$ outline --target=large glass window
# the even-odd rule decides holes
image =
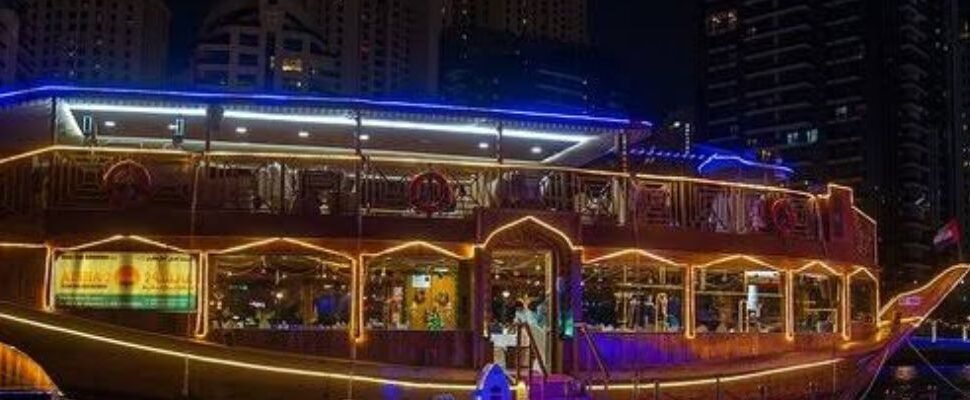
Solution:
[[[782,277],[779,271],[762,266],[737,264],[714,266],[698,270],[695,282],[695,327],[697,333],[713,332],[726,333],[758,332],[762,333],[777,332],[784,332],[784,307]]]
[[[793,289],[793,304],[795,331],[801,333],[839,333],[842,298],[842,284],[841,277],[819,266],[816,266],[794,274]]]
[[[853,275],[850,281],[850,317],[852,322],[857,323],[874,324],[876,320],[877,310],[877,285],[875,280],[864,272]]]
[[[585,321],[595,329],[606,331],[678,332],[683,330],[684,284],[684,269],[659,262],[643,256],[632,255],[583,266],[583,313]]]
[[[211,297],[213,313],[211,318],[216,327],[225,329],[242,328],[275,329],[303,329],[308,328],[345,329],[349,326],[352,304],[350,285],[352,268],[349,262],[331,260],[324,257],[305,255],[224,255],[211,257],[210,261],[215,273],[215,280]]]
[[[438,331],[459,329],[462,319],[459,315],[459,302],[467,298],[468,282],[461,282],[458,260],[424,249],[413,249],[378,257],[367,262],[366,271],[364,309],[364,319],[367,329],[409,330]]]

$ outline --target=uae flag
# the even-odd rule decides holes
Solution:
[[[956,219],[952,219],[938,231],[934,237],[933,244],[938,251],[952,245],[957,244],[961,241],[962,237],[961,229],[959,223]]]

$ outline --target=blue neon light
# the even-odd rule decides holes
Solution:
[[[712,149],[710,154],[690,153],[659,150],[652,148],[646,149],[640,148],[631,150],[630,154],[635,156],[656,157],[683,160],[704,160],[696,167],[698,174],[703,174],[704,170],[718,162],[737,162],[748,167],[768,169],[789,175],[794,174],[794,170],[789,167],[781,165],[765,163],[751,160],[738,155],[721,153]]]
[[[760,162],[749,160],[739,156],[733,155],[712,154],[697,167],[697,172],[703,175],[703,170],[714,163],[720,161],[734,161],[750,167],[768,169],[783,173],[790,175],[795,173],[793,169],[785,166]]]
[[[620,125],[624,127],[635,127],[648,128],[653,126],[650,122],[620,118],[598,117],[594,116],[504,109],[399,101],[301,95],[257,94],[208,92],[122,88],[90,87],[66,85],[46,85],[31,88],[0,93],[0,100],[47,92],[77,94],[110,94],[177,97],[201,100],[226,100],[286,102],[315,102],[378,108],[382,107],[395,108],[404,108],[427,111],[452,112],[479,113],[510,117],[525,117],[566,121]]]

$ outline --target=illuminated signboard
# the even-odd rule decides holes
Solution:
[[[56,307],[76,308],[151,310],[170,312],[195,312],[197,299],[196,280],[196,262],[191,256],[177,253],[121,253],[99,252],[74,252],[61,255],[55,260],[53,289]]]

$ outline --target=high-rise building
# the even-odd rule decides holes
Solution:
[[[450,28],[460,26],[504,32],[523,37],[567,43],[588,44],[590,40],[589,36],[588,5],[587,0],[445,0],[445,25]]]
[[[160,84],[164,78],[167,61],[170,13],[163,0],[36,0],[25,2],[20,40],[29,51],[33,70],[28,79],[43,81],[153,85]]]
[[[193,71],[195,84],[200,87],[214,89],[253,91],[307,92],[339,92],[339,75],[334,57],[325,51],[327,44],[322,34],[316,29],[300,4],[295,0],[226,0],[216,5],[206,18],[197,42],[193,59]]]
[[[853,186],[863,207],[880,221],[880,263],[886,267],[884,277],[891,288],[901,287],[928,273],[936,261],[931,242],[933,231],[954,212],[959,194],[955,188],[957,162],[952,127],[946,123],[950,98],[947,89],[951,1],[874,0],[770,1],[713,0],[704,2],[699,55],[698,135],[719,146],[752,148],[773,156],[779,156],[796,169],[801,185],[832,181]]]
[[[302,0],[311,22],[321,33],[325,41],[325,51],[337,59],[340,78],[339,91],[346,94],[376,97],[391,96],[427,97],[437,93],[438,86],[439,47],[442,23],[442,0]]]
[[[445,30],[443,37],[441,95],[449,101],[480,105],[495,104],[508,107],[523,107],[584,112],[608,112],[622,109],[623,96],[616,88],[609,62],[590,43],[586,0],[551,0],[535,1],[501,0],[448,0],[444,6]]]
[[[11,8],[0,8],[0,87],[8,87],[15,84],[23,78],[23,74],[29,71],[29,58],[21,48],[21,44],[19,39],[21,27],[20,26],[20,20],[16,10]]]
[[[509,34],[493,31],[477,30],[461,35],[450,29],[445,36],[442,54],[441,96],[448,101],[482,106],[491,105],[561,111],[610,113],[622,109],[622,96],[608,79],[610,72],[606,62],[591,48],[587,46],[543,40],[521,40]]]

